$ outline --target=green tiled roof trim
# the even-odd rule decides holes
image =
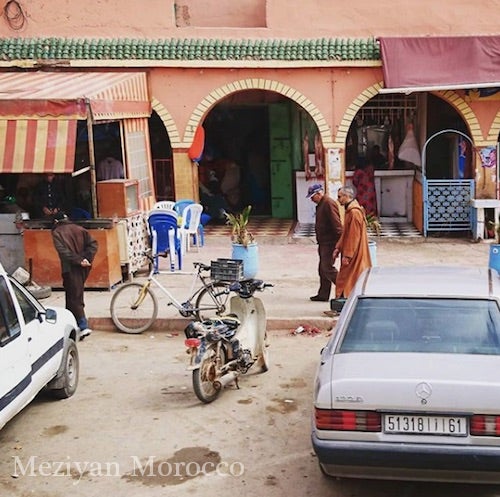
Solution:
[[[376,39],[329,38],[296,40],[268,39],[248,39],[236,40],[214,39],[163,39],[157,40],[135,39],[78,39],[56,38],[0,38],[0,60],[6,61],[13,60],[96,60],[100,59],[115,60],[135,59],[140,60],[242,60],[327,61],[372,61],[380,60],[380,50]]]

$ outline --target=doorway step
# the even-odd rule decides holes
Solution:
[[[381,221],[381,229],[378,236],[386,238],[390,238],[394,237],[401,238],[407,238],[411,237],[418,238],[422,238],[423,236],[415,227],[412,223],[403,222]],[[310,223],[297,223],[295,227],[293,236],[294,238],[311,237],[315,236],[314,224]],[[377,235],[374,230],[370,229],[369,234],[370,237],[376,237]]]

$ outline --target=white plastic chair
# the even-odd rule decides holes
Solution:
[[[203,206],[200,204],[194,203],[189,205],[184,209],[182,217],[183,221],[180,230],[181,242],[184,252],[189,251],[191,244],[191,237],[193,240],[193,244],[198,248],[202,246],[200,233],[201,219],[201,215],[203,211]]]
[[[175,201],[158,201],[153,205],[153,209],[159,209],[170,210],[174,210]]]

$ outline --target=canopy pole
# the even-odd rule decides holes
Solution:
[[[89,99],[86,100],[87,114],[87,129],[88,143],[90,174],[91,189],[92,211],[92,218],[98,218],[97,196],[96,181],[95,158],[95,151],[93,135],[92,116],[92,112]]]

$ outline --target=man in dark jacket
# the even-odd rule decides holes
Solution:
[[[337,269],[333,266],[334,262],[333,253],[336,245],[342,234],[342,224],[338,204],[331,198],[325,195],[323,186],[318,183],[309,187],[307,197],[317,204],[316,209],[315,230],[318,247],[319,260],[318,271],[320,282],[319,290],[316,295],[309,298],[313,301],[328,301],[330,297],[331,287],[332,283],[335,284],[337,273]]]
[[[80,329],[80,339],[82,340],[91,333],[84,310],[84,285],[90,271],[92,262],[97,251],[98,243],[89,233],[86,229],[69,221],[65,213],[59,212],[54,216],[54,223],[52,231],[53,242],[59,256],[61,263],[63,285],[66,301],[66,308],[73,313]]]

